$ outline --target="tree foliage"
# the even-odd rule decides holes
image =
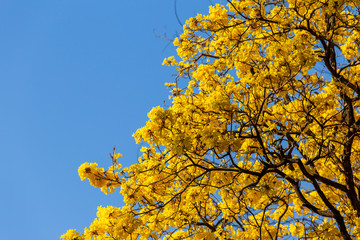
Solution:
[[[81,233],[70,230],[61,237],[66,240],[77,239],[273,239],[360,239],[360,109],[360,2],[356,0],[233,0],[224,5],[210,6],[208,15],[199,15],[188,20],[183,28],[183,33],[174,42],[179,57],[170,57],[164,60],[165,65],[175,66],[177,74],[174,82],[167,84],[171,92],[171,106],[152,108],[147,123],[133,134],[137,143],[145,143],[138,163],[124,168],[118,162],[121,155],[113,151],[111,155],[112,165],[107,169],[99,168],[96,163],[85,163],[78,169],[81,180],[88,178],[91,184],[108,194],[119,188],[124,197],[125,207],[99,207],[96,220]]]

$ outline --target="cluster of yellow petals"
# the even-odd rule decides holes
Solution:
[[[113,161],[113,165],[111,166],[105,172],[104,168],[99,168],[97,163],[84,163],[79,167],[78,172],[81,179],[83,181],[87,178],[92,186],[100,188],[106,194],[114,192],[116,188],[121,186],[120,173],[115,171],[122,168],[121,164],[117,163],[118,158],[122,157],[122,155],[118,153],[114,154],[110,156],[112,157]]]

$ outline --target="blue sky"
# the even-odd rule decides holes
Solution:
[[[97,205],[123,206],[121,195],[117,192],[111,195],[105,195],[85,182],[81,182],[76,169],[84,162],[98,162],[102,167],[111,164],[108,155],[114,145],[124,156],[121,161],[124,166],[137,162],[139,150],[132,137],[136,129],[144,125],[151,107],[162,105],[169,93],[163,83],[172,81],[175,70],[161,65],[164,58],[175,54],[175,48],[165,40],[155,37],[153,31],[160,35],[166,33],[170,38],[180,33],[181,29],[174,14],[174,0],[136,1],[110,0],[0,0],[0,111],[0,157],[3,171],[0,175],[2,194],[0,201],[0,239],[56,239],[68,229],[73,228],[81,231],[91,223],[96,216]],[[199,13],[206,13],[211,2],[207,0],[177,0],[177,12],[182,21]]]

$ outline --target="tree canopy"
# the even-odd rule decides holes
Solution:
[[[98,167],[96,163],[85,163],[78,168],[81,179],[88,179],[91,185],[99,188],[107,194],[119,189],[124,197],[124,207],[99,207],[96,220],[81,234],[71,229],[61,237],[66,240],[115,239],[276,239],[360,239],[360,86],[360,1],[353,0],[228,0],[227,5],[209,6],[209,14],[196,16],[187,20],[182,33],[174,42],[178,56],[165,59],[163,64],[175,67],[177,74],[173,82],[165,84],[170,88],[170,106],[154,107],[148,114],[149,121],[134,134],[135,142],[145,144],[137,164],[122,168],[120,156],[115,150],[110,154],[112,161],[108,169]]]

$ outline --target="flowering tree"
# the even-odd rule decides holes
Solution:
[[[118,162],[120,154],[113,151],[111,155],[112,163],[108,169],[99,168],[96,163],[85,163],[78,168],[81,179],[89,179],[91,185],[98,187],[107,194],[119,188],[124,197],[125,206],[121,208],[109,207],[98,209],[97,219],[81,233],[70,230],[61,237],[65,239],[291,239],[295,237],[302,239],[360,239],[360,111],[360,2],[356,0],[233,0],[224,5],[209,6],[209,14],[197,16],[187,20],[181,36],[174,41],[179,58],[170,57],[164,60],[165,65],[175,66],[178,74],[174,82],[166,84],[171,90],[171,105],[165,108],[156,107],[151,110],[147,123],[133,135],[138,143],[146,143],[138,163],[124,169]]]

